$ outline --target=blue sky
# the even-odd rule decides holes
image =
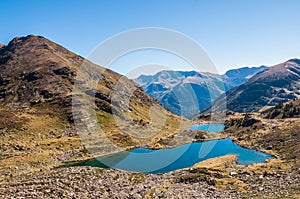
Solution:
[[[150,27],[159,27],[171,29],[181,32],[198,42],[212,59],[221,73],[230,68],[245,66],[273,65],[294,57],[300,58],[300,23],[300,1],[296,0],[176,0],[72,0],[0,0],[0,43],[6,44],[13,38],[17,36],[24,36],[29,34],[42,35],[85,57],[100,43],[106,39],[120,32],[135,28]],[[121,64],[134,65],[128,59]],[[170,60],[170,65],[176,61]],[[118,72],[125,73],[120,70]]]

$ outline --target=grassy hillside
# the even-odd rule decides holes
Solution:
[[[159,148],[168,146],[170,137],[179,132],[188,129],[189,122],[167,111],[155,100],[149,96],[133,82],[125,77],[110,70],[96,65],[69,51],[61,46],[42,37],[30,35],[26,37],[15,38],[7,45],[0,48],[0,151],[1,178],[8,178],[13,175],[40,169],[49,169],[61,164],[66,161],[91,158],[91,153],[96,156],[141,146],[146,146]],[[91,115],[86,117],[86,111],[91,111]],[[90,123],[96,127],[89,127]]]

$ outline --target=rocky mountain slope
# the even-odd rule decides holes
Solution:
[[[6,177],[14,173],[29,172],[33,169],[44,168],[49,168],[54,165],[58,165],[67,160],[90,158],[89,152],[100,155],[111,153],[121,148],[126,149],[141,146],[163,147],[168,144],[171,136],[182,130],[181,119],[163,108],[158,102],[148,95],[132,81],[121,75],[92,63],[43,37],[30,35],[26,37],[15,38],[7,45],[0,48],[0,166],[0,176]],[[86,117],[87,110],[92,110],[93,117]],[[22,156],[22,163],[18,160]],[[78,76],[82,77],[79,82]],[[94,84],[94,87],[88,86]]]
[[[154,75],[142,75],[135,80],[145,91],[147,93],[162,103],[169,110],[178,115],[191,116],[206,108],[224,92],[234,87],[243,83],[258,72],[264,70],[265,66],[255,67],[251,68],[247,67],[227,71],[224,75],[220,75],[209,73],[202,73],[194,71],[161,71]]]
[[[292,59],[285,62],[268,68],[258,73],[251,78],[243,84],[232,89],[226,92],[226,99],[224,94],[219,99],[214,102],[215,107],[219,107],[226,102],[228,110],[239,112],[244,112],[261,111],[281,103],[283,103],[289,100],[297,98],[300,96],[300,59]]]
[[[85,94],[91,96],[95,96],[95,109],[111,114],[113,110],[119,115],[124,112],[118,103],[111,104],[110,95],[116,85],[121,83],[124,90],[113,91],[116,92],[125,92],[133,88],[130,98],[131,104],[129,104],[132,115],[136,115],[136,119],[140,119],[149,122],[149,116],[145,111],[151,106],[161,106],[158,102],[150,97],[130,80],[112,71],[99,66],[95,65],[79,56],[56,44],[44,38],[30,35],[26,37],[13,39],[7,46],[1,48],[0,55],[0,103],[2,107],[30,109],[51,105],[49,108],[53,108],[53,111],[67,118],[70,122],[74,119],[71,110],[71,94],[80,94],[72,92],[73,87],[79,68],[86,71],[84,79],[95,79],[99,81],[95,88],[89,87],[83,87],[87,85],[81,82],[76,85],[81,85],[81,95]],[[141,108],[134,107],[140,105]]]

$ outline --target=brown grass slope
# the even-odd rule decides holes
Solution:
[[[107,153],[112,151],[105,151],[105,147],[111,143],[118,147],[129,148],[140,146],[164,147],[164,139],[168,139],[180,130],[181,118],[164,109],[158,102],[149,96],[145,92],[129,79],[108,69],[98,66],[71,52],[59,45],[45,38],[38,36],[30,35],[26,37],[15,38],[8,45],[0,47],[0,173],[2,178],[17,173],[28,172],[40,168],[50,168],[55,165],[59,165],[64,161],[90,158],[87,149]],[[94,111],[96,116],[95,121],[98,125],[94,135],[83,134],[75,129],[74,120],[81,120],[82,112],[72,112],[72,105],[81,106],[87,104]],[[119,104],[111,103],[111,92],[117,86],[121,87],[116,94],[119,101],[126,100],[124,96],[131,91],[128,107],[123,107]],[[78,74],[84,75],[85,82],[75,81]],[[96,82],[95,88],[87,86],[90,80]],[[122,119],[128,123],[118,124],[116,119]],[[80,90],[73,90],[76,83]],[[83,146],[81,141],[89,141]],[[80,96],[74,100],[73,95]],[[91,98],[91,101],[84,101]]]

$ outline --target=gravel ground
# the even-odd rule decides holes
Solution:
[[[180,170],[165,174],[146,174],[133,173],[125,171],[106,169],[87,167],[73,167],[71,168],[62,168],[40,173],[34,176],[26,176],[0,183],[0,198],[96,198],[199,198],[278,198],[282,198],[286,196],[291,196],[291,193],[295,193],[295,190],[299,190],[300,175],[277,174],[264,176],[260,175],[236,174],[235,178],[241,180],[249,185],[249,191],[240,193],[228,187],[226,191],[221,191],[216,189],[215,180],[208,174],[187,170]],[[219,178],[222,178],[221,173]]]

